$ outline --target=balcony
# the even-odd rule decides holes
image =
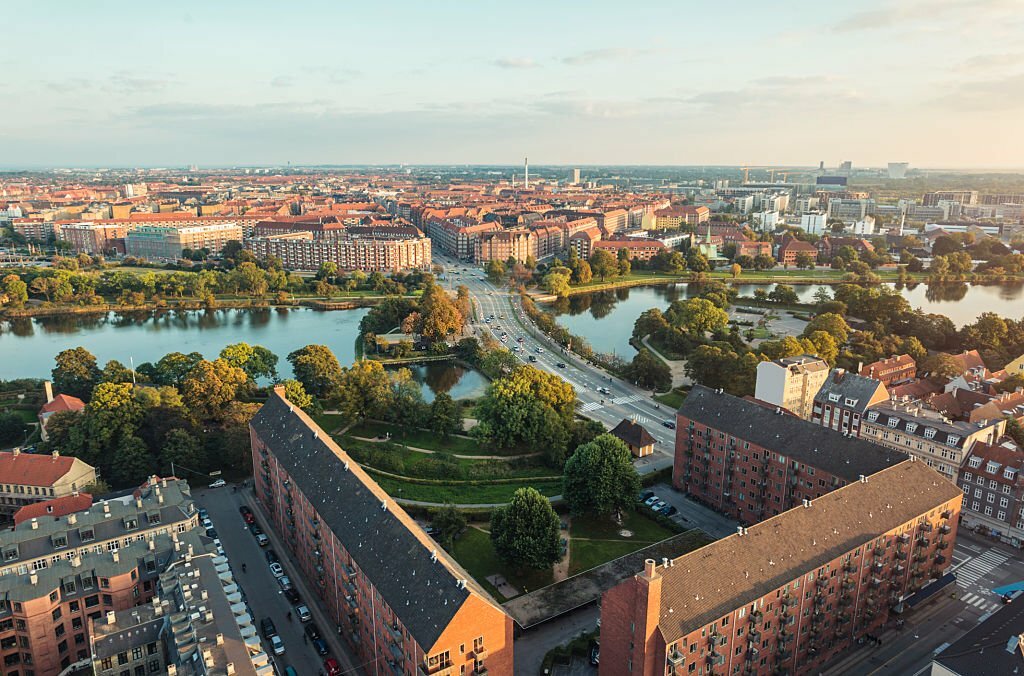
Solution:
[[[719,666],[725,663],[725,656],[719,653],[713,651],[708,653],[706,657],[708,664],[715,666]]]
[[[947,563],[947,558],[943,555],[939,554],[934,557],[934,563],[938,565],[941,565]]]
[[[674,667],[683,665],[685,661],[685,655],[677,649],[673,649],[667,656],[667,661],[668,665]]]
[[[883,572],[884,565],[881,561],[877,561],[872,564],[871,568],[872,572],[877,573]]]
[[[949,545],[948,541],[940,540],[941,541],[937,542],[936,547],[939,550],[943,550],[948,549]]]
[[[919,530],[922,532],[933,532],[933,525],[929,522],[925,522],[920,524]]]
[[[829,582],[828,578],[822,577],[818,577],[815,582],[818,588],[820,589],[828,586]]]
[[[841,606],[845,606],[850,604],[853,600],[853,594],[844,593],[839,597],[838,602]]]
[[[792,656],[792,651],[788,649],[779,650],[776,654],[778,661],[783,661],[789,660]]]
[[[756,611],[751,612],[749,618],[751,623],[758,623],[762,621],[763,617],[763,613],[759,610],[754,610]]]
[[[759,644],[762,639],[762,634],[757,631],[750,631],[747,636],[748,642],[755,644]]]
[[[951,518],[952,514],[952,510],[944,510],[941,514],[941,518],[945,520],[949,520]]]
[[[760,652],[758,648],[752,647],[746,652],[745,659],[748,662],[752,662],[756,661],[760,659]]]
[[[820,607],[826,605],[828,599],[823,595],[816,595],[814,602],[815,605]]]
[[[902,550],[897,550],[895,553],[895,558],[902,561],[906,561],[908,556],[907,552]]]
[[[851,578],[847,577],[842,582],[842,590],[847,591],[853,589],[856,585],[855,581]]]
[[[872,554],[875,556],[884,556],[885,552],[885,548],[881,546],[875,546],[872,550]]]
[[[910,539],[909,535],[904,533],[896,537],[897,542],[901,544],[905,544],[909,543]]]
[[[876,589],[880,587],[882,583],[881,579],[880,579],[876,577],[872,577],[870,581],[870,585],[872,588],[876,588]]]
[[[855,572],[858,568],[856,564],[851,560],[844,562],[842,570],[846,572]]]
[[[916,539],[915,544],[917,547],[922,548],[928,547],[931,543],[931,542],[927,537],[921,536]]]

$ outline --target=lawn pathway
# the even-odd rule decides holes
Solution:
[[[515,455],[476,455],[448,454],[455,458],[473,460],[507,460],[534,457],[542,455],[539,451],[535,453]],[[378,437],[371,438],[349,435],[354,439],[361,441],[373,443],[394,443],[415,452],[426,454],[435,454],[440,451],[431,450],[407,445],[396,441],[394,437],[387,439],[381,439]],[[347,429],[340,432],[339,436],[345,433]]]
[[[559,582],[569,577],[569,572],[571,557],[572,538],[570,534],[571,530],[571,516],[567,515],[564,520],[566,524],[564,530],[567,543],[565,554],[562,559],[555,563],[553,570],[553,582]]]

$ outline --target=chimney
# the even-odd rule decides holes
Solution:
[[[804,500],[803,498],[803,507],[808,509],[811,505],[811,501],[805,498]]]
[[[106,614],[107,624],[114,624],[116,621],[116,611],[108,611]]]
[[[44,381],[44,390],[46,399],[46,403],[51,403],[54,399],[53,393],[52,382],[51,381]]]
[[[649,579],[655,577],[656,573],[656,561],[653,559],[645,559],[645,568],[644,575]]]
[[[76,567],[76,568],[81,566],[81,558],[80,556],[76,554],[72,559],[71,561],[72,567]]]
[[[103,503],[103,512],[106,514],[110,512],[110,508],[108,503],[105,500]]]
[[[140,496],[136,500],[136,507],[141,510],[143,507],[143,502]]]
[[[77,515],[73,513],[68,515],[68,523],[69,525],[73,525],[77,523]]]
[[[59,458],[60,456],[59,451],[54,450],[52,453],[52,459],[55,460]]]
[[[273,388],[274,393],[283,400],[287,401],[285,393],[285,386],[281,384],[276,384]]]
[[[15,447],[12,452],[13,456],[18,456],[20,453],[20,447]]]
[[[235,671],[235,667],[233,662],[228,662],[225,667],[226,671],[227,676],[231,676],[236,673]]]
[[[864,474],[860,474],[859,477],[859,481],[862,483],[867,483],[867,479],[865,475]]]
[[[32,518],[31,523],[31,527],[33,530],[38,529],[38,522],[36,518]]]
[[[216,636],[216,645],[223,645],[224,643],[224,638],[223,633],[217,633]]]
[[[37,585],[38,583],[38,576],[36,573],[32,573],[29,578],[32,585]]]
[[[741,526],[737,526],[737,534],[738,536],[742,536],[744,533],[744,528]]]

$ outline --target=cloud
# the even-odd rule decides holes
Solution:
[[[973,80],[960,82],[950,93],[935,100],[935,102],[948,108],[960,110],[1004,113],[1009,110],[1024,108],[1024,72],[1006,76],[1006,77],[984,80]]]
[[[957,66],[957,71],[973,74],[977,74],[977,70],[987,70],[1009,68],[1013,68],[1019,66],[1024,66],[1024,52],[1004,52],[1000,53],[981,54],[976,55],[965,60]]]
[[[539,64],[534,59],[528,58],[502,57],[497,59],[492,62],[497,67],[508,69],[526,69],[539,67]]]
[[[623,61],[631,59],[649,52],[649,50],[641,50],[629,48],[602,48],[604,49],[588,50],[575,55],[571,55],[563,58],[562,62],[568,65],[589,65],[597,62],[606,61]]]
[[[295,85],[295,81],[293,77],[281,75],[273,78],[270,82],[270,86],[276,88],[285,88],[290,87]]]
[[[888,0],[885,6],[879,9],[865,10],[853,13],[831,27],[834,33],[844,33],[877,30],[895,27],[905,28],[909,27],[920,28],[922,24],[933,24],[945,19],[954,18],[963,23],[983,21],[1019,11],[1020,7],[1020,0],[927,0],[923,2],[910,2],[906,0]]]
[[[105,84],[108,90],[123,94],[131,95],[156,92],[166,88],[172,80],[155,78],[134,76],[126,74],[118,74],[110,77]]]

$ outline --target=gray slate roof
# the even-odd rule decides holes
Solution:
[[[828,402],[828,394],[836,394],[840,396],[839,404],[846,408],[863,414],[872,398],[879,387],[885,387],[877,380],[861,376],[855,373],[845,372],[835,369],[828,377],[822,385],[814,399],[817,402]],[[856,401],[856,405],[845,405],[848,398]]]
[[[990,676],[994,674],[1012,674],[1024,671],[1024,656],[1018,644],[1018,637],[1024,633],[1024,599],[1019,598],[1012,603],[1002,607],[940,653],[932,662],[940,664],[952,673],[962,676]]]
[[[849,481],[857,480],[861,474],[868,476],[907,459],[906,455],[856,437],[848,437],[838,432],[787,414],[777,414],[775,410],[725,393],[720,394],[709,388],[697,384],[692,390],[678,411],[680,415],[738,438],[758,445],[783,455],[789,460],[808,464]]]
[[[326,524],[348,551],[363,575],[367,577],[424,651],[431,648],[470,594],[470,589],[457,584],[459,579],[468,579],[468,575],[458,576],[452,570],[464,572],[437,547],[437,561],[431,562],[431,550],[397,515],[400,511],[407,522],[417,527],[393,500],[387,500],[387,509],[382,509],[382,499],[370,489],[370,484],[383,495],[383,491],[313,422],[307,423],[294,407],[277,395],[272,395],[250,423],[256,434],[268,447]]]

